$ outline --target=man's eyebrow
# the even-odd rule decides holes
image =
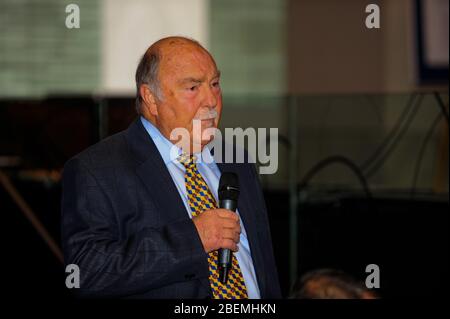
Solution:
[[[188,77],[180,80],[179,81],[180,84],[191,83],[201,83],[205,81],[205,79],[204,78],[200,78]],[[213,78],[214,79],[219,78],[221,74],[222,73],[218,70],[215,74]]]
[[[178,82],[182,84],[187,83],[200,83],[204,81],[205,80],[201,78],[197,78],[190,77],[182,79]]]

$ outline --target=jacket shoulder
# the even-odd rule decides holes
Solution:
[[[119,165],[127,160],[127,145],[125,137],[125,131],[121,131],[102,140],[94,144],[72,157],[66,162],[65,167],[69,164],[75,162],[81,163],[88,168],[93,169],[100,167],[103,167],[115,165]]]

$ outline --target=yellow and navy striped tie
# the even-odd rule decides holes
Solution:
[[[216,209],[218,206],[206,183],[197,169],[195,156],[190,156],[186,154],[182,154],[179,158],[179,162],[186,168],[185,175],[185,183],[188,196],[188,200],[192,213],[193,218],[205,210]],[[247,291],[241,270],[235,256],[232,257],[232,267],[230,270],[227,283],[223,284],[219,281],[218,260],[218,250],[208,253],[209,273],[210,271],[209,279],[214,299],[248,299]]]

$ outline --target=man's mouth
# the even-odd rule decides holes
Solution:
[[[215,118],[210,118],[212,119],[208,119],[202,120],[202,127],[203,129],[208,128],[215,127]]]
[[[213,121],[217,118],[218,114],[216,110],[212,110],[208,112],[208,113],[200,115],[197,119],[202,121],[213,120]]]

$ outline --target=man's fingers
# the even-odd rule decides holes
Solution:
[[[196,227],[205,250],[207,252],[221,248],[225,248],[234,251],[238,251],[238,244],[240,240],[241,227],[240,226],[239,217],[236,213],[223,209],[212,209],[204,212],[198,216],[192,218],[193,221]]]
[[[236,243],[239,243],[240,238],[239,233],[234,230],[230,229],[224,229],[222,234],[222,238],[231,240]]]
[[[238,246],[233,240],[229,239],[223,239],[221,242],[221,248],[228,249],[232,250],[234,252],[239,251]]]
[[[228,210],[222,209],[218,209],[218,215],[223,218],[230,219],[231,219],[235,221],[239,221],[239,215],[234,212]]]
[[[240,223],[232,220],[224,220],[222,223],[222,225],[224,228],[228,228],[233,229],[239,232],[239,233],[241,232]]]

